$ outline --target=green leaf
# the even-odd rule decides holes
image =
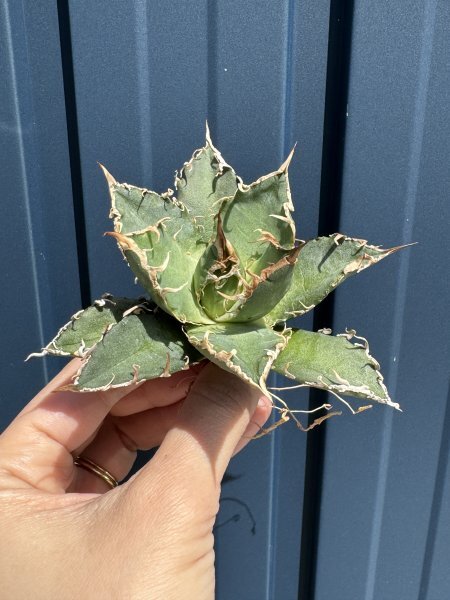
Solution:
[[[258,324],[228,324],[215,324],[207,326],[185,326],[185,332],[190,343],[206,357],[224,369],[233,373],[250,384],[257,387],[265,394],[269,396],[265,383],[273,361],[278,354],[286,345],[289,331],[279,333]]]
[[[284,252],[277,262],[262,270],[258,275],[245,272],[233,247],[224,235],[220,214],[217,221],[216,236],[214,243],[210,244],[198,262],[194,277],[194,286],[198,301],[212,320],[219,322],[240,322],[255,321],[267,314],[281,299],[290,287],[293,269],[300,249],[296,248]]]
[[[154,192],[127,184],[117,183],[109,173],[102,167],[109,185],[112,206],[109,217],[113,218],[115,232],[128,236],[138,236],[153,235],[156,241],[160,240],[161,235],[165,233],[176,238],[178,243],[183,246],[186,252],[193,252],[201,253],[207,245],[200,240],[201,226],[196,224],[189,214],[185,206],[174,197],[171,190],[161,195]]]
[[[108,332],[94,348],[83,364],[72,387],[78,391],[106,390],[110,388],[125,386],[140,381],[169,376],[178,371],[188,368],[190,361],[198,362],[202,357],[187,341],[178,323],[160,311],[156,313],[146,313],[127,316]]]
[[[151,307],[144,298],[134,299],[115,297],[110,294],[104,294],[101,299],[95,301],[93,305],[84,310],[79,311],[71,317],[70,321],[61,328],[53,340],[39,353],[33,353],[28,357],[49,355],[64,356],[74,356],[83,357],[96,343],[100,341],[107,331],[117,324],[123,317],[124,313],[134,308],[145,307],[148,311]]]
[[[339,233],[328,237],[320,237],[303,243],[294,270],[291,286],[288,292],[276,306],[269,313],[265,319],[267,325],[271,326],[278,322],[283,322],[290,318],[304,314],[313,308],[318,304],[343,281],[349,277],[376,263],[402,247],[383,249],[379,247],[368,245],[366,241],[347,237]]]
[[[192,278],[198,261],[206,246],[201,240],[202,227],[193,220],[184,205],[173,197],[171,191],[162,195],[126,184],[120,184],[102,167],[108,182],[112,206],[110,215],[114,220],[114,231],[107,234],[115,237],[128,263],[142,286],[159,306],[183,322],[205,323],[210,322],[198,305],[192,291]]]
[[[182,322],[203,323],[211,322],[198,303],[193,288],[193,275],[198,261],[198,257],[184,250],[175,237],[168,231],[164,230],[158,237],[152,232],[124,235],[112,232],[108,235],[115,237],[138,281],[149,293],[156,304]]]
[[[233,199],[223,204],[222,212],[223,230],[227,239],[234,247],[244,268],[258,274],[265,268],[278,261],[283,256],[283,250],[293,249],[295,238],[295,227],[291,214],[293,207],[290,192],[288,177],[288,168],[293,152],[278,170],[259,179],[250,185],[240,183]]]
[[[198,261],[194,275],[193,284],[197,300],[211,319],[215,321],[229,311],[236,301],[232,299],[227,299],[227,295],[235,295],[241,293],[247,282],[234,249],[224,236],[220,215],[217,219],[215,239],[206,249]]]
[[[246,287],[242,295],[232,307],[229,314],[225,315],[221,320],[235,322],[244,322],[253,321],[265,316],[272,308],[278,304],[281,299],[288,291],[291,285],[295,263],[297,259],[298,249],[296,248],[288,252],[274,264],[264,269],[259,275],[255,275],[250,285]]]
[[[115,232],[126,234],[146,230],[150,227],[157,229],[170,217],[176,216],[178,206],[170,191],[161,195],[149,190],[124,183],[117,182],[104,166],[100,165],[107,181],[111,200],[110,218],[113,219]]]
[[[367,341],[351,332],[334,336],[320,332],[316,333],[297,329],[292,335],[285,349],[279,354],[272,367],[274,371],[297,381],[301,384],[337,393],[376,401],[398,409],[399,405],[391,400],[383,380],[378,362],[370,355]],[[352,338],[358,341],[355,343],[350,342]]]
[[[211,140],[208,127],[207,126],[206,143],[204,147],[195,151],[190,161],[186,163],[176,177],[175,182],[178,200],[188,209],[190,215],[200,226],[200,238],[202,242],[209,243],[214,235],[214,218],[220,207],[220,200],[224,198],[235,194],[239,179],[231,166],[226,163],[220,153],[214,146]]]

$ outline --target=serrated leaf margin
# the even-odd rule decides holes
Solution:
[[[384,392],[385,398],[378,396],[366,386],[351,386],[349,382],[339,377],[339,374],[335,372],[338,380],[336,384],[332,383],[330,384],[323,381],[317,382],[311,382],[305,381],[304,385],[310,387],[345,395],[347,393],[364,394],[364,398],[373,400],[381,404],[385,404],[401,412],[400,405],[392,400],[385,384],[383,375],[381,374],[379,362],[370,354],[369,344],[367,339],[361,336],[357,335],[355,330],[350,329],[346,329],[344,333],[336,334],[336,337],[345,337],[349,342],[355,339],[362,343],[352,342],[356,348],[362,348],[365,352],[368,363],[375,371],[378,384]],[[287,363],[284,370],[281,374],[285,375],[288,379],[293,379],[297,380],[295,376],[289,372]],[[317,332],[327,335],[331,335],[332,329],[322,329]]]
[[[238,365],[233,364],[232,359],[234,355],[232,352],[216,350],[209,340],[209,332],[206,333],[201,341],[193,335],[189,335],[183,326],[183,330],[190,343],[194,339],[197,343],[192,345],[200,351],[203,349],[210,353],[212,357],[216,359],[219,363],[224,363],[229,370],[252,386],[261,390],[269,399],[273,396],[266,387],[266,381],[272,367],[273,363],[281,352],[287,345],[293,329],[287,328],[280,331],[271,330],[280,337],[280,341],[273,350],[266,350],[266,355],[268,358],[257,385],[251,378],[246,375]]]

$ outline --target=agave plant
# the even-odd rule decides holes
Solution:
[[[293,151],[279,169],[247,186],[214,146],[207,128],[205,145],[196,151],[175,177],[175,189],[161,194],[116,181],[102,166],[109,188],[114,231],[110,232],[147,296],[135,300],[106,294],[90,307],[75,314],[56,336],[38,355],[69,355],[82,357],[82,365],[69,388],[82,392],[107,389],[170,375],[206,359],[235,374],[271,398],[282,412],[280,422],[293,416],[300,428],[301,423],[278,396],[266,384],[269,373],[273,371],[296,381],[295,387],[307,386],[326,390],[343,400],[343,394],[400,408],[390,399],[376,360],[370,355],[367,341],[350,330],[334,337],[329,329],[316,332],[286,327],[286,321],[309,312],[344,280],[381,260],[399,248],[385,249],[339,233],[302,242],[296,238],[288,171]],[[322,406],[329,412],[331,404]]]

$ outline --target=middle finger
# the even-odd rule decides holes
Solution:
[[[168,378],[160,378],[148,381],[142,386],[133,391],[133,394],[120,400],[113,407],[110,414],[117,416],[125,416],[145,411],[152,408],[167,406],[177,402],[186,397],[189,390],[199,373],[204,364],[200,363],[185,371],[181,371],[174,374]]]

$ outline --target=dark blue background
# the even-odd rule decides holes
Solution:
[[[420,243],[346,283],[315,315],[301,319],[304,328],[331,326],[338,332],[349,326],[370,339],[372,352],[381,362],[391,394],[404,408],[403,415],[381,407],[356,417],[346,414],[306,436],[289,425],[250,445],[229,467],[216,537],[219,600],[447,600],[450,596],[449,350],[450,102],[450,4],[445,0],[387,0],[383,2],[323,0],[174,0],[167,2],[100,0],[45,2],[2,0],[0,7],[0,94],[1,236],[1,423],[4,427],[58,367],[58,361],[23,362],[24,356],[45,344],[74,311],[102,293],[136,294],[133,279],[112,241],[101,236],[109,227],[107,190],[96,161],[104,163],[117,179],[163,191],[172,183],[174,171],[203,143],[205,117],[209,119],[214,141],[247,182],[279,166],[295,140],[299,146],[290,170],[299,236],[305,238],[338,231],[387,246],[416,241]],[[307,394],[292,401],[306,408]]]

